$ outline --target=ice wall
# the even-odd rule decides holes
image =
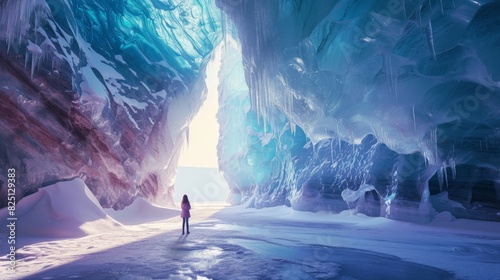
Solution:
[[[458,217],[499,220],[498,210],[500,206],[499,168],[500,40],[500,1],[442,0],[420,1],[398,0],[376,1],[220,0],[216,3],[228,16],[237,30],[242,56],[240,79],[247,85],[247,97],[234,97],[233,103],[245,109],[226,125],[228,135],[238,148],[224,157],[221,165],[232,188],[236,203],[251,199],[256,207],[288,203],[294,208],[312,211],[328,209],[337,211],[349,207],[373,215],[416,221],[429,221],[435,211],[450,211]],[[466,210],[432,206],[430,196],[448,190],[449,198],[460,202]],[[250,134],[239,134],[228,128],[244,125]],[[296,149],[291,151],[288,141],[293,141]]]
[[[140,195],[157,203],[170,204],[179,149],[187,136],[187,125],[204,98],[204,67],[211,51],[225,33],[226,47],[220,72],[221,138],[219,145],[220,167],[231,188],[231,202],[263,207],[285,204],[306,211],[355,209],[370,215],[417,221],[430,220],[435,211],[450,211],[457,217],[500,220],[499,134],[500,24],[500,2],[491,0],[396,0],[374,1],[336,0],[193,0],[104,1],[76,0],[0,0],[0,142],[0,171],[15,167],[18,175],[18,198],[57,181],[81,177],[105,207],[121,208]],[[6,172],[0,172],[0,207],[6,204]],[[432,196],[444,191],[463,208],[452,207]],[[215,4],[225,13],[222,18]]]
[[[6,205],[6,168],[15,168],[18,174],[17,193],[18,199],[40,187],[62,180],[78,177],[83,179],[104,207],[121,208],[131,203],[135,197],[142,196],[162,205],[171,203],[174,179],[178,156],[188,123],[204,99],[204,66],[212,49],[221,39],[219,12],[212,1],[138,0],[127,1],[65,0],[8,0],[0,2],[0,154],[0,176],[0,207]]]

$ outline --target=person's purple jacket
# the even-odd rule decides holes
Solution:
[[[189,211],[191,208],[189,201],[188,203],[181,203],[181,209],[182,209],[181,213],[181,217],[184,218],[188,218],[190,217],[190,213]]]

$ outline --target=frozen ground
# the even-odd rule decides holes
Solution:
[[[97,234],[95,228],[87,236],[72,238],[55,238],[18,235],[17,270],[15,274],[2,272],[1,279],[66,279],[70,278],[93,279],[500,279],[500,223],[459,220],[421,225],[346,213],[338,214],[296,212],[285,206],[258,210],[241,207],[227,207],[223,204],[193,204],[190,235],[181,235],[181,220],[175,210],[157,208],[142,201],[117,218],[121,223],[113,222],[113,227],[106,227],[106,231]],[[2,232],[0,247],[2,271],[7,267],[5,236]],[[148,208],[155,218],[170,217],[162,220],[140,220],[137,215],[144,215]],[[103,224],[94,220],[86,224],[89,229],[93,223]]]

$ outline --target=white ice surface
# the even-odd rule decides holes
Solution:
[[[181,220],[178,216],[165,220],[122,227],[120,231],[103,229],[100,233],[72,239],[44,239],[18,235],[17,268],[16,274],[9,274],[10,278],[62,279],[71,278],[94,279],[318,279],[500,279],[498,272],[500,261],[500,223],[456,219],[450,222],[434,222],[427,224],[415,224],[367,216],[346,211],[340,214],[298,212],[283,206],[258,210],[207,203],[193,204],[190,235],[180,235]],[[6,247],[3,241],[0,248],[1,256],[0,266],[6,267]],[[4,233],[0,240],[7,240]]]

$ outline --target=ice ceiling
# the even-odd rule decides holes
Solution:
[[[172,203],[173,180],[179,152],[188,134],[187,125],[205,98],[204,70],[213,49],[221,42],[225,44],[219,76],[220,110],[218,116],[221,127],[218,147],[220,168],[231,188],[230,201],[235,204],[247,202],[257,208],[285,204],[299,210],[336,212],[349,208],[371,215],[414,221],[428,221],[436,212],[449,211],[457,217],[500,221],[499,123],[500,91],[500,1],[442,0],[335,1],[259,0],[177,1],[173,0],[123,1],[3,0],[1,4],[0,36],[4,43],[0,47],[1,145],[0,154],[2,170],[13,167],[18,170],[22,197],[51,182],[77,177],[83,178],[105,207],[122,208],[139,195],[164,204]],[[5,176],[2,172],[2,202],[5,206]]]

